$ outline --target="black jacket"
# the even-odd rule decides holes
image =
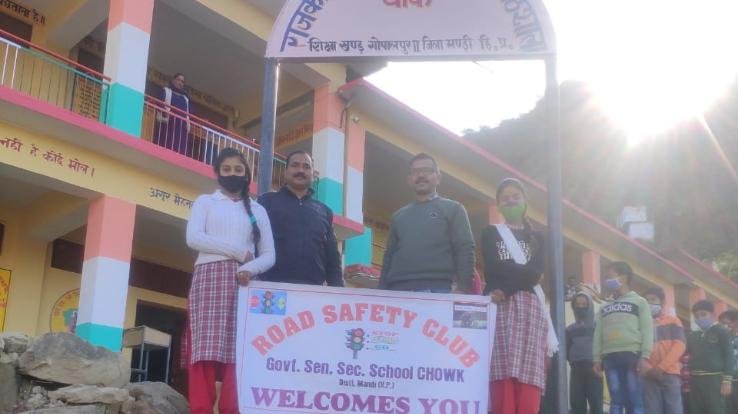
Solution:
[[[524,253],[528,258],[528,262],[524,265],[517,264],[508,251],[496,227],[491,225],[482,230],[481,241],[481,249],[484,262],[484,270],[486,281],[484,293],[486,295],[492,291],[498,289],[502,290],[508,297],[520,291],[534,292],[533,288],[539,281],[544,270],[544,256],[545,248],[542,234],[531,229],[527,224],[524,230],[512,229],[512,233],[520,243]]]
[[[319,285],[325,282],[330,286],[343,286],[340,257],[333,227],[333,213],[326,205],[312,198],[312,190],[301,200],[285,186],[278,191],[264,194],[257,201],[266,209],[271,223],[276,253],[276,263],[272,268],[261,276],[261,280],[278,282]]]
[[[566,335],[567,357],[570,363],[583,362],[587,362],[591,363],[593,360],[593,340],[595,328],[595,323],[594,306],[589,295],[582,293],[578,293],[571,299],[571,306],[573,310],[575,306],[576,298],[580,296],[586,298],[588,305],[587,312],[583,319],[575,316],[575,323],[569,325],[566,329]]]

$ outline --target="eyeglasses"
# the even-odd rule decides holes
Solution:
[[[411,169],[411,175],[416,175],[414,176],[423,175],[431,175],[437,172],[436,169],[429,167],[424,167],[422,168],[415,168]]]

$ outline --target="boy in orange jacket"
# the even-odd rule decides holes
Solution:
[[[680,360],[686,349],[686,343],[684,330],[681,321],[675,316],[666,311],[664,304],[665,300],[665,294],[663,288],[655,287],[647,290],[644,296],[649,303],[654,321],[654,345],[649,361],[651,368],[645,372],[644,389],[644,398],[645,412],[649,414],[683,414],[680,372],[681,368]]]

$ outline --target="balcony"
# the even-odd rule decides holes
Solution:
[[[0,30],[0,85],[52,105],[95,120],[105,123],[108,105],[106,92],[111,80],[100,73],[4,31]],[[254,141],[220,127],[207,120],[184,112],[150,96],[146,96],[143,111],[143,121],[141,138],[175,152],[208,165],[213,165],[219,150],[226,148],[235,148],[243,152],[255,175],[258,170],[260,148]],[[283,183],[283,174],[286,167],[284,157],[275,154],[273,172],[273,188],[279,188]]]
[[[105,117],[103,102],[103,95],[109,84],[109,78],[92,70],[4,31],[0,30],[0,85],[56,106],[90,118],[104,121]]]
[[[260,149],[256,143],[252,140],[229,131],[195,115],[189,114],[154,97],[146,95],[144,105],[143,122],[141,130],[141,138],[181,154],[209,165],[213,165],[219,151],[226,148],[236,148],[243,153],[254,174],[258,169]],[[272,178],[273,189],[281,187],[286,166],[283,156],[275,155]]]

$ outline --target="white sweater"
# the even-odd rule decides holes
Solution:
[[[254,247],[251,222],[242,201],[233,201],[218,189],[213,193],[199,196],[193,204],[187,227],[186,239],[189,247],[199,252],[195,265],[233,259],[240,263],[244,262],[247,252],[254,254]],[[251,201],[251,207],[261,233],[261,239],[258,246],[259,257],[239,266],[239,271],[249,271],[253,276],[263,273],[271,268],[274,264],[276,259],[272,232],[269,218],[265,209],[255,201]]]

